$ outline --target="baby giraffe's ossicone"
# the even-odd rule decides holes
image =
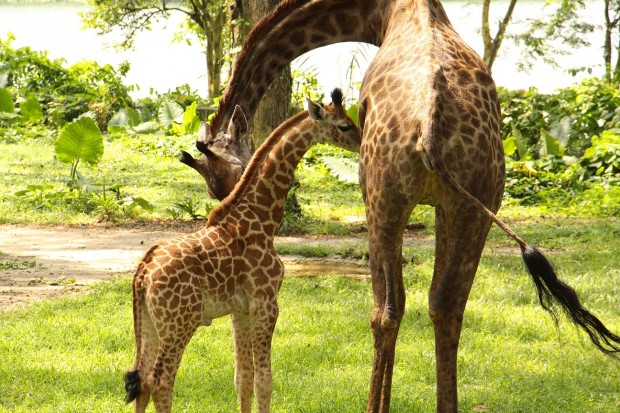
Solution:
[[[139,263],[133,281],[133,305],[136,346],[136,359],[133,367],[125,376],[126,402],[134,401],[135,412],[144,412],[152,395],[157,413],[171,412],[174,381],[184,350],[198,327],[210,324],[212,319],[230,314],[235,348],[235,386],[242,413],[250,413],[254,390],[259,413],[269,412],[272,388],[270,352],[272,337],[278,315],[277,297],[284,274],[284,268],[274,249],[273,240],[282,218],[287,194],[294,170],[302,156],[316,142],[330,142],[349,150],[360,151],[360,132],[343,108],[341,91],[335,90],[332,94],[333,103],[323,106],[310,101],[308,110],[293,117],[276,129],[253,156],[240,181],[229,196],[210,214],[206,227],[200,231],[152,246]]]

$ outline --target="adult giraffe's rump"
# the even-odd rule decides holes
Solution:
[[[367,412],[389,412],[395,342],[405,305],[401,263],[402,236],[409,214],[418,203],[430,201],[436,208],[436,252],[434,272],[429,295],[429,311],[434,326],[437,367],[437,411],[457,412],[457,352],[465,307],[490,226],[500,205],[504,186],[504,157],[500,133],[500,111],[495,85],[486,66],[476,53],[457,35],[438,0],[285,0],[251,32],[238,61],[205,143],[207,147],[226,147],[227,153],[243,165],[243,141],[230,141],[224,128],[232,118],[236,104],[251,118],[263,93],[282,68],[303,53],[321,46],[344,41],[366,42],[381,47],[364,77],[361,90],[359,118],[362,131],[360,182],[366,207],[374,303],[371,320],[375,349]],[[573,290],[561,281],[539,251],[521,241],[523,256],[535,282],[543,305],[557,303],[587,332],[596,346],[608,354],[620,351],[620,338],[607,330],[602,323],[582,306]]]

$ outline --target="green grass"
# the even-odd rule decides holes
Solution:
[[[459,351],[459,391],[461,412],[470,412],[477,406],[486,406],[490,412],[606,413],[620,411],[620,380],[617,363],[599,353],[582,334],[562,318],[558,329],[549,315],[538,305],[533,284],[525,272],[518,253],[507,252],[505,236],[493,230],[470,297]],[[134,361],[129,276],[96,286],[86,295],[43,302],[19,310],[5,311],[0,318],[0,412],[126,412],[132,410],[123,404],[122,374]],[[321,278],[286,278],[279,299],[281,310],[273,342],[274,412],[360,412],[365,408],[372,357],[372,342],[367,320],[372,306],[371,283],[333,276]],[[530,239],[540,232],[562,277],[577,289],[586,306],[601,318],[612,331],[620,332],[620,241],[618,220],[587,223],[554,222],[537,225],[519,225],[517,231]],[[432,326],[427,313],[427,295],[433,263],[432,247],[418,247],[412,250],[417,265],[405,265],[404,274],[407,291],[407,308],[398,343],[393,394],[393,412],[432,412],[435,401],[434,355]],[[233,381],[233,350],[228,321],[220,318],[210,327],[200,329],[187,349],[175,388],[175,412],[229,412],[237,410]]]
[[[0,144],[0,173],[3,177],[0,183],[0,223],[47,224],[82,224],[100,221],[102,217],[99,212],[85,213],[80,202],[69,203],[66,198],[53,198],[54,193],[68,192],[69,166],[54,159],[53,143],[45,141],[28,141],[17,144]],[[118,142],[106,142],[104,155],[100,163],[95,167],[80,165],[78,169],[92,185],[99,187],[95,190],[101,194],[101,186],[121,185],[122,196],[143,197],[155,207],[152,213],[138,209],[114,217],[117,221],[173,219],[172,215],[166,211],[177,203],[190,199],[196,203],[204,215],[208,198],[204,181],[197,173],[179,162],[174,156],[163,154],[159,156],[153,153],[145,154],[131,150]],[[51,185],[51,189],[44,191],[47,198],[42,202],[34,196],[27,198],[16,196],[16,192],[27,189],[29,185]],[[179,149],[188,147],[185,142],[179,142]],[[114,196],[109,190],[106,196]]]

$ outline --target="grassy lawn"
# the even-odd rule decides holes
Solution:
[[[620,375],[617,363],[599,353],[583,335],[561,318],[559,329],[537,303],[534,288],[513,246],[499,230],[493,229],[467,308],[459,356],[459,387],[461,411],[586,413],[620,411]],[[88,295],[49,301],[0,314],[0,412],[126,412],[132,409],[123,404],[122,374],[133,363],[134,349],[131,315],[130,276],[93,287]],[[286,278],[280,297],[281,311],[273,343],[274,396],[273,412],[361,412],[365,407],[372,356],[372,342],[367,320],[372,304],[370,283],[335,276],[320,278]],[[563,278],[578,290],[584,303],[615,332],[620,331],[620,222],[612,219],[584,223],[554,220],[533,225],[518,225],[518,231],[534,243],[544,243]],[[406,250],[416,264],[408,264],[404,270],[407,293],[407,310],[398,342],[392,412],[430,412],[434,410],[435,392],[433,333],[427,313],[427,294],[433,262],[433,249],[417,247]],[[200,329],[187,349],[175,387],[175,412],[231,412],[237,409],[233,380],[233,350],[228,321],[220,318],[210,327]]]
[[[517,246],[500,230],[493,227],[469,301],[459,355],[459,386],[461,411],[571,413],[620,411],[620,375],[617,363],[599,353],[582,334],[561,318],[558,329],[549,315],[537,304],[535,288],[523,269]],[[93,287],[89,294],[43,302],[20,310],[0,311],[0,412],[129,412],[131,408],[123,404],[123,372],[133,364],[134,342],[131,316],[130,275]],[[96,168],[82,166],[77,169],[90,181],[91,190],[72,190],[66,183],[70,168],[54,160],[52,139],[44,138],[0,146],[0,223],[37,224],[87,224],[100,221],[115,223],[175,219],[206,215],[216,202],[208,200],[203,179],[174,158],[175,150],[192,147],[191,142],[166,142],[159,151],[157,142],[150,142],[146,153],[141,143],[106,141],[104,158]],[[372,305],[371,282],[346,279],[337,275],[321,278],[287,278],[280,296],[281,312],[273,342],[274,412],[359,412],[365,409],[372,358],[372,345],[368,319]],[[603,216],[594,198],[576,208],[556,208],[551,204],[523,208],[508,200],[500,213],[525,240],[548,251],[562,278],[577,289],[583,302],[615,332],[620,332],[620,219]],[[432,241],[404,248],[407,309],[398,344],[392,403],[392,412],[432,412],[435,404],[434,346],[431,322],[427,314],[427,295],[433,263]],[[187,349],[175,387],[175,412],[233,412],[238,408],[233,383],[234,362],[229,323],[223,318],[198,331]],[[288,232],[319,234],[357,234],[364,238],[364,210],[359,187],[339,185],[321,164],[302,163],[296,173],[301,185],[297,191],[304,217],[284,217]],[[353,246],[282,246],[278,252],[318,257],[343,256],[364,257],[364,242]],[[409,221],[426,226],[415,237],[432,239],[434,213],[430,207],[419,206]],[[131,196],[146,199],[154,210],[126,206],[125,199]],[[596,211],[593,218],[585,212],[590,206]],[[115,193],[108,188],[116,185],[121,188]]]

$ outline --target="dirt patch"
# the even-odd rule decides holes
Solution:
[[[0,308],[10,307],[45,298],[78,291],[95,282],[111,278],[117,274],[131,272],[137,261],[148,247],[156,242],[176,236],[184,232],[167,229],[105,228],[95,227],[79,228],[57,227],[0,226],[0,304]]]
[[[93,283],[133,272],[138,261],[147,249],[153,244],[198,230],[204,225],[204,221],[189,222],[185,221],[169,222],[136,224],[129,226],[117,227],[105,225],[92,225],[80,227],[48,227],[13,225],[0,225],[0,310],[18,307],[34,301],[61,295],[80,293]],[[370,276],[367,259],[330,258],[308,258],[290,255],[281,257],[284,263],[287,276],[315,276],[335,274],[355,278],[366,278]],[[349,247],[356,250],[364,249],[366,244],[366,233],[362,232],[353,237],[314,236],[310,237],[276,237],[275,245],[291,245]],[[407,232],[403,245],[423,245],[429,247],[433,245],[433,239],[420,239],[415,233],[417,228]]]
[[[10,225],[0,226],[0,309],[11,308],[41,299],[80,292],[93,283],[134,271],[137,262],[148,248],[155,243],[194,231],[205,223],[190,223],[182,222],[174,224],[153,224],[119,228],[94,226],[82,227],[43,227]],[[344,273],[353,276],[363,276],[370,273],[364,264],[345,260],[315,260],[298,257],[284,257],[285,264],[292,275],[305,274],[309,275],[328,274],[334,272],[334,267],[345,266]],[[280,237],[275,241],[292,244],[299,243],[321,245],[335,243],[339,245],[365,243],[364,234],[358,238],[322,238]]]

